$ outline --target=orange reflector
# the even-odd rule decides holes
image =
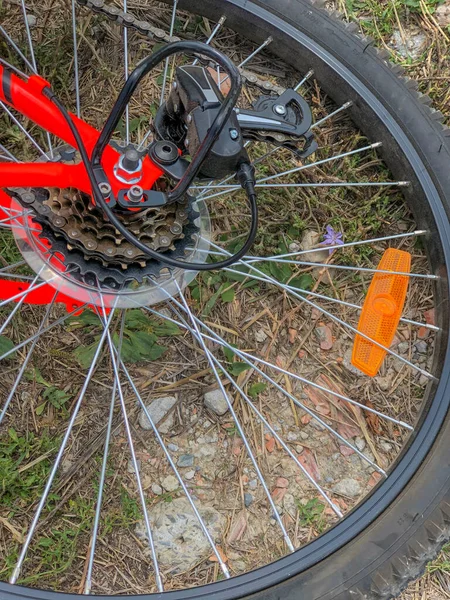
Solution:
[[[409,277],[405,275],[397,275],[396,272],[410,273],[411,255],[407,252],[391,248],[385,251],[377,269],[385,271],[393,271],[393,275],[386,273],[375,273],[371,283],[363,306],[358,325],[358,331],[387,348],[391,345],[404,307]],[[366,374],[372,377],[376,375],[386,354],[385,350],[360,335],[356,335],[353,347],[351,364]]]

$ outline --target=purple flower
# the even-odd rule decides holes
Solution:
[[[340,245],[344,244],[343,237],[343,233],[335,231],[332,226],[328,225],[326,227],[326,233],[324,236],[324,241],[318,245],[333,246]],[[329,253],[332,254],[334,250],[330,248]]]

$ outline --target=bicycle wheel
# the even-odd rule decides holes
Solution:
[[[3,599],[75,598],[81,595],[219,599],[256,598],[392,598],[417,576],[449,537],[448,370],[449,147],[439,113],[375,51],[370,42],[307,0],[124,2],[122,10],[98,0],[43,5],[29,1],[2,7],[0,100],[4,113],[0,133],[1,236],[0,355],[2,362],[2,561],[0,591]],[[43,91],[45,84],[34,72],[49,80],[61,101],[80,117],[73,120],[89,152],[130,70],[162,44],[176,39],[204,41],[233,59],[245,81],[239,103],[241,113],[273,107],[273,119],[286,115],[285,106],[273,101],[291,89],[301,95],[314,116],[304,147],[295,136],[259,130],[248,134],[246,149],[255,166],[260,218],[257,237],[250,252],[230,267],[204,272],[189,267],[223,260],[239,250],[251,226],[247,198],[229,175],[214,179],[198,178],[178,203],[130,211],[117,209],[123,224],[141,241],[161,253],[161,262],[139,252],[91,201],[91,187],[66,120]],[[163,194],[171,184],[145,155],[126,154],[134,169],[122,166],[126,150],[145,150],[157,133],[151,128],[172,88],[172,79],[193,60],[185,55],[166,59],[156,74],[142,81],[102,158],[113,188],[144,182]],[[232,93],[225,72],[204,56],[196,58],[226,97]],[[383,355],[370,377],[353,366],[362,357],[357,342]],[[391,324],[384,339],[364,328],[373,312]],[[382,281],[400,286],[407,295],[404,307],[379,286]],[[393,253],[406,261],[402,267],[383,262]],[[164,257],[186,262],[186,266],[167,267]]]

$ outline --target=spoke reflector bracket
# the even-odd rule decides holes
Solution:
[[[388,248],[384,253],[377,269],[385,271],[392,271],[393,275],[385,273],[375,273],[372,280],[363,306],[358,325],[358,331],[388,349],[392,342],[400,320],[405,302],[409,278],[408,276],[394,274],[398,272],[409,273],[411,268],[411,256],[408,252],[392,248]],[[353,366],[372,378],[378,373],[387,351],[376,344],[357,334],[354,342],[351,361]]]

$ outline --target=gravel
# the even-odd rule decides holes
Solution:
[[[165,397],[161,397],[154,400],[148,405],[146,407],[150,417],[160,433],[168,433],[173,429],[174,423],[174,415],[172,414],[168,415],[164,422],[159,425],[159,424],[173,407],[176,402],[176,398],[173,396],[169,396]],[[139,425],[145,430],[152,430],[151,424],[143,409],[139,416]]]
[[[246,507],[248,507],[252,504],[253,500],[253,498],[252,494],[246,492],[245,494],[244,492],[244,503]]]
[[[170,502],[159,502],[148,511],[152,534],[160,567],[167,570],[173,574],[181,573],[192,568],[200,562],[207,559],[212,553],[211,547],[196,516],[193,512],[189,501],[185,498],[178,498]],[[225,519],[219,512],[210,507],[204,507],[197,501],[197,508],[213,540],[219,541],[225,526]],[[141,540],[148,542],[146,529],[144,521],[140,521],[136,527],[136,534]]]
[[[172,492],[178,489],[179,485],[178,479],[171,475],[167,475],[161,482],[162,487],[168,492]]]
[[[181,468],[193,467],[194,463],[194,455],[190,454],[184,454],[179,457],[179,458],[177,462],[177,466]]]
[[[357,480],[350,478],[344,478],[338,483],[333,487],[333,492],[345,496],[352,498],[356,497],[360,495],[362,491],[361,484]]]
[[[151,487],[152,491],[154,494],[159,496],[163,494],[163,490],[161,486],[157,484],[153,484]]]
[[[356,437],[355,440],[355,445],[358,450],[362,452],[365,448],[366,447],[366,443],[364,439],[360,437]]]
[[[216,389],[208,392],[204,395],[204,403],[207,408],[216,414],[220,416],[224,415],[228,410],[228,404],[226,399],[221,389]]]

